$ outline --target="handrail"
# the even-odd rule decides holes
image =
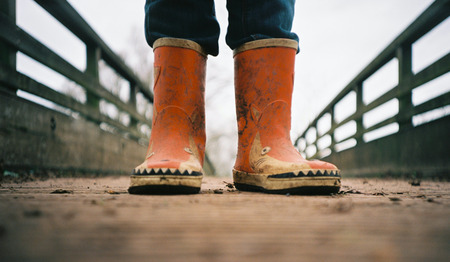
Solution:
[[[365,143],[362,138],[364,134],[395,122],[399,123],[400,129],[412,128],[412,116],[426,112],[432,109],[445,106],[450,104],[449,93],[444,94],[421,105],[414,107],[411,100],[413,89],[442,75],[450,71],[450,52],[424,69],[420,72],[413,74],[412,69],[412,44],[434,28],[447,18],[450,13],[450,0],[436,0],[409,26],[393,41],[348,84],[317,116],[304,131],[295,141],[295,146],[299,145],[300,140],[305,139],[305,149],[310,146],[314,146],[316,153],[311,158],[320,157],[321,151],[327,149],[335,153],[335,145],[350,139],[356,139],[357,144]],[[397,58],[399,66],[399,84],[367,105],[363,101],[363,82],[394,58]],[[364,114],[389,101],[395,98],[399,99],[399,113],[395,116],[387,119],[368,128],[365,128],[361,121]],[[337,103],[347,96],[351,92],[356,92],[356,112],[346,118],[338,123],[335,118],[334,109]],[[357,130],[355,134],[336,142],[334,135],[336,129],[352,121],[356,122]],[[328,112],[331,116],[331,128],[325,133],[320,135],[317,129],[318,121]],[[331,144],[326,148],[320,150],[317,144],[320,139],[327,135],[331,135]],[[317,134],[315,139],[311,142],[306,141],[306,134],[315,128]]]
[[[43,1],[35,0],[86,44],[87,67],[86,71],[82,72],[64,59],[16,25],[14,19],[10,19],[6,14],[0,13],[0,40],[14,49],[23,53],[64,76],[78,84],[86,90],[88,101],[84,105],[70,98],[63,98],[65,95],[55,91],[28,77],[15,71],[15,65],[9,68],[5,65],[1,66],[0,82],[14,89],[20,89],[41,97],[79,113],[87,119],[99,123],[103,122],[117,129],[118,131],[135,139],[146,139],[147,135],[138,131],[138,125],[142,123],[151,126],[151,121],[137,112],[135,97],[136,91],[140,92],[152,103],[153,95],[144,85],[138,77],[125,64],[103,41],[83,19],[68,2],[49,0]],[[99,82],[98,65],[100,57],[121,76],[130,83],[130,102],[126,103],[103,87]],[[101,114],[98,103],[101,98],[113,104],[121,111],[129,114],[131,120],[128,127],[119,121]],[[39,86],[32,90],[30,86]]]
[[[130,86],[136,85],[143,94],[149,101],[153,102],[153,95],[145,86],[138,77],[134,74],[130,68],[126,66],[122,59],[113,52],[72,6],[68,2],[59,0],[34,0],[73,33],[88,46],[94,45],[100,49],[101,53],[101,58],[122,76],[130,82]]]

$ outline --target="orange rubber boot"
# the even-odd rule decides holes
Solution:
[[[293,88],[295,58],[297,47],[297,42],[289,39],[266,39],[249,42],[235,50],[235,88],[237,117],[239,133],[238,152],[233,174],[234,182],[237,189],[247,191],[260,191],[268,193],[313,194],[323,194],[338,193],[340,186],[339,170],[334,165],[321,161],[306,161],[292,144],[290,139],[291,117],[291,103]]]
[[[202,167],[204,158],[205,142],[205,122],[204,95],[206,60],[206,55],[197,43],[187,40],[168,38],[157,39],[154,45],[154,90],[153,119],[151,135],[145,161],[134,169],[131,178],[131,182],[128,192],[134,194],[187,194],[199,192],[203,175]]]

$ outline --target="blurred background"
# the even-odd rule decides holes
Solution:
[[[296,70],[293,100],[291,136],[293,140],[303,133],[308,125],[333,98],[398,35],[424,11],[433,1],[429,0],[317,0],[313,1],[297,0],[293,30],[299,35],[301,52],[296,57]],[[215,1],[217,18],[221,26],[220,53],[217,57],[208,57],[206,99],[207,152],[218,176],[230,176],[236,153],[237,143],[237,130],[234,99],[232,52],[225,43],[227,20],[226,0]],[[143,25],[145,0],[69,0],[71,4],[111,49],[123,59],[151,90],[152,79],[152,50],[145,42]],[[17,25],[83,72],[86,68],[86,45],[32,0],[17,0]],[[413,45],[412,72],[418,72],[450,51],[450,23],[447,19]],[[71,96],[82,103],[86,103],[86,92],[80,86],[23,54],[17,53],[17,70],[57,91]],[[364,102],[370,102],[398,83],[397,75],[398,61],[392,60],[364,83]],[[129,84],[104,62],[99,64],[100,82],[123,101],[129,101]],[[413,103],[417,104],[450,91],[450,74],[446,73],[426,86],[413,92]],[[366,122],[376,122],[398,112],[398,101],[393,100],[366,118]],[[130,117],[120,112],[115,105],[100,101],[100,111],[112,118],[127,123]],[[427,122],[450,114],[450,105],[413,119],[414,123]],[[354,99],[336,105],[336,119],[345,119],[355,106]],[[398,125],[394,124],[363,137],[366,142],[388,135],[398,130]],[[50,102],[19,90],[18,95],[57,110],[66,110]],[[138,95],[136,99],[138,112],[150,117],[152,108],[146,100]],[[341,131],[343,136],[357,127],[351,125]],[[350,147],[352,143],[341,145],[338,151]],[[143,125],[140,130],[149,133],[150,127]],[[309,157],[315,153],[306,151],[302,153]],[[143,160],[143,154],[141,159],[136,159],[135,166]]]

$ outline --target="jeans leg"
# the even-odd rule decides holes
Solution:
[[[226,38],[227,45],[233,50],[247,42],[260,39],[277,38],[286,38],[298,41],[298,36],[291,31],[294,15],[295,0],[227,0],[227,7],[229,14],[229,23]]]
[[[208,54],[216,56],[218,53],[218,41],[220,30],[215,14],[214,0],[147,0],[145,6],[145,33],[147,42],[151,47],[158,38],[168,37],[186,39],[191,40],[201,45]]]

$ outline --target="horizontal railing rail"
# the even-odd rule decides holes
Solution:
[[[449,72],[450,68],[450,52],[416,74],[412,70],[412,46],[415,42],[442,22],[450,15],[450,0],[436,0],[408,27],[392,42],[341,91],[316,117],[305,130],[295,141],[295,145],[302,151],[312,147],[311,154],[307,155],[308,158],[319,158],[336,152],[336,145],[354,139],[357,145],[366,143],[363,138],[364,134],[386,126],[393,123],[399,123],[399,131],[412,127],[412,117],[450,104],[450,91],[414,107],[412,101],[412,90]],[[398,84],[370,103],[365,104],[363,100],[363,83],[394,58],[398,59]],[[363,126],[363,116],[369,112],[388,102],[393,99],[398,99],[399,109],[397,114],[371,126],[367,127]],[[339,122],[336,118],[335,109],[336,105],[353,92],[356,94],[356,109],[354,113]],[[335,136],[335,131],[339,128],[352,121],[356,122],[356,132],[338,140]],[[323,133],[319,132],[318,123],[328,113],[331,117],[331,124],[329,129]],[[318,141],[326,136],[330,136],[332,142],[327,146],[318,147]],[[315,137],[309,141],[306,137],[309,132],[315,133]]]
[[[23,74],[17,72],[15,68],[10,68],[6,65],[1,66],[0,81],[6,86],[25,91],[53,102],[61,106],[79,113],[88,119],[100,123],[105,123],[115,128],[121,133],[127,134],[136,139],[146,138],[147,135],[139,131],[138,124],[145,124],[151,127],[151,120],[137,112],[135,98],[138,91],[146,97],[151,104],[153,100],[153,95],[133,72],[125,64],[100,38],[81,17],[67,1],[59,1],[36,1],[85,43],[86,47],[86,58],[87,64],[85,72],[81,71],[34,38],[15,24],[9,17],[4,14],[0,13],[0,40],[15,50],[21,52],[78,84],[85,89],[87,98],[86,104],[81,103],[38,82]],[[122,77],[129,82],[130,89],[130,101],[124,102],[118,97],[107,90],[99,81],[99,72],[98,67],[101,58]],[[100,113],[99,104],[101,98],[113,104],[120,110],[130,116],[130,122],[128,126],[115,119],[110,118]]]
[[[117,72],[127,80],[132,88],[136,87],[149,101],[153,102],[153,95],[133,72],[130,68],[126,66],[122,59],[113,52],[86,22],[76,11],[71,5],[64,1],[56,0],[35,0],[40,5],[52,15],[67,28],[86,44],[86,45],[100,50],[100,57]]]

